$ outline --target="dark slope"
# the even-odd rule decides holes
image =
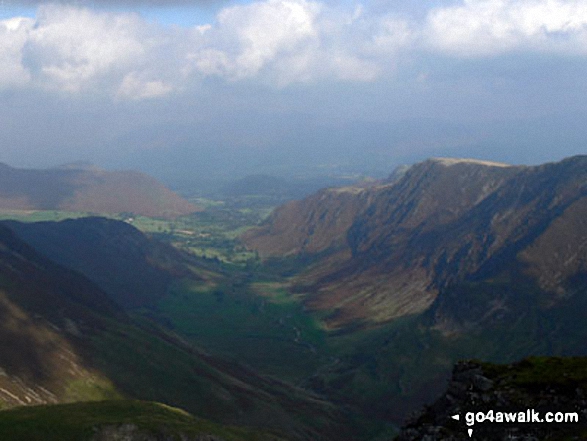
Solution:
[[[0,398],[3,406],[63,402],[124,396],[163,402],[182,407],[198,415],[224,423],[266,427],[280,431],[292,439],[326,439],[340,430],[338,415],[333,406],[303,391],[201,353],[171,335],[148,323],[138,324],[120,311],[109,297],[83,276],[59,266],[42,257],[5,227],[0,226],[0,341],[0,368]]]
[[[92,217],[58,222],[23,223],[8,221],[3,222],[30,245],[46,256],[64,266],[80,272],[97,284],[119,304],[126,308],[134,308],[153,304],[166,294],[169,285],[174,279],[189,276],[197,280],[197,276],[189,269],[190,260],[189,256],[164,243],[151,239],[127,223],[104,218]]]
[[[27,404],[75,400],[77,386],[88,386],[83,392],[90,396],[116,396],[116,391],[107,378],[91,366],[78,349],[82,336],[100,332],[106,319],[123,323],[128,319],[102,291],[79,274],[63,268],[40,256],[5,227],[0,227],[0,310],[1,368],[6,375],[0,377],[0,390],[3,403],[7,405]]]
[[[75,166],[42,170],[13,168],[3,164],[0,168],[0,209],[33,210],[53,210],[76,211],[99,213],[132,213],[155,217],[174,217],[196,211],[196,207],[168,189],[155,179],[144,174],[132,171],[119,171],[111,172],[91,167],[79,167]]]

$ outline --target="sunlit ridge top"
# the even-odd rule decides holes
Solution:
[[[500,167],[511,167],[511,165],[509,164],[497,162],[482,160],[466,158],[451,158],[437,157],[435,158],[431,158],[431,160],[442,164],[448,166],[460,163],[467,163],[483,165],[487,166]]]

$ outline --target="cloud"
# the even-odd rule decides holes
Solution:
[[[310,50],[317,43],[318,31],[316,27],[316,19],[321,9],[318,4],[304,1],[294,1],[270,0],[242,6],[235,6],[222,10],[217,17],[218,27],[206,30],[207,43],[201,52],[202,57],[200,61],[198,53],[192,54],[198,66],[203,69],[203,73],[221,73],[233,79],[239,79],[255,76],[264,67],[279,57],[288,58]],[[213,66],[213,70],[207,70],[209,66]],[[306,57],[302,57],[297,60],[302,61]]]
[[[409,40],[410,31],[407,22],[386,17],[365,16],[361,7],[350,9],[330,7],[323,3],[300,0],[268,0],[226,8],[218,14],[216,26],[204,28],[205,45],[189,55],[196,69],[205,75],[217,75],[233,80],[260,77],[280,86],[296,82],[307,82],[329,78],[351,81],[371,81],[379,76],[388,62],[387,57]]]
[[[117,98],[123,98],[140,99],[160,97],[167,95],[173,91],[174,87],[160,80],[152,80],[141,78],[140,75],[135,72],[131,72],[124,77],[120,86],[117,92]]]
[[[0,58],[3,62],[0,66],[0,88],[17,85],[69,93],[107,94],[117,98],[141,99],[165,96],[174,90],[180,89],[185,77],[182,73],[188,48],[197,40],[192,33],[179,29],[171,29],[145,21],[139,14],[101,11],[53,4],[39,7],[35,19],[17,18],[0,22]]]
[[[330,7],[323,3],[301,0],[266,0],[226,7],[219,11],[215,23],[191,28],[164,26],[148,22],[136,13],[107,11],[60,4],[43,5],[38,8],[35,19],[14,19],[4,26],[5,39],[0,50],[6,62],[0,71],[0,87],[8,87],[18,83],[46,89],[74,93],[84,92],[109,94],[118,98],[150,98],[164,95],[209,76],[215,76],[230,81],[254,79],[281,87],[297,82],[309,82],[331,78],[346,81],[374,81],[385,69],[385,58],[402,44],[409,31],[406,23],[383,17],[368,16],[361,8]]]
[[[133,14],[94,13],[90,10],[70,7],[61,7],[53,5],[39,8],[35,27],[29,31],[28,44],[24,50],[25,57],[29,62],[29,67],[36,80],[48,87],[71,92],[77,92],[107,75],[137,63],[147,50],[150,41],[141,39],[143,24],[138,16]]]
[[[62,4],[40,5],[35,18],[16,18],[0,21],[0,88],[29,87],[69,93],[102,93],[117,99],[153,99],[194,87],[208,77],[215,77],[231,82],[256,81],[279,88],[295,83],[308,83],[325,81],[372,82],[394,75],[399,65],[408,65],[420,55],[440,54],[455,58],[487,57],[516,51],[587,55],[587,2],[552,0],[467,0],[448,6],[437,7],[411,18],[378,8],[305,0],[262,0],[220,8],[214,23],[189,28],[151,23],[137,13],[103,10]]]
[[[429,12],[423,34],[427,44],[430,48],[457,56],[489,56],[516,50],[525,50],[543,52],[576,53],[587,54],[587,3],[583,1],[537,0],[465,0],[462,4],[434,9]]]
[[[22,18],[13,18],[6,20],[0,21],[0,61],[0,89],[15,86],[22,86],[27,84],[30,79],[30,74],[24,66],[22,62],[22,57],[23,49],[27,41],[29,33],[33,26],[34,22],[32,19]]]

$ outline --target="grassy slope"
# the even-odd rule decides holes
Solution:
[[[435,327],[428,316],[416,316],[395,321],[381,327],[331,338],[330,342],[341,356],[338,364],[321,372],[312,380],[315,389],[323,391],[334,400],[352,399],[368,414],[393,421],[415,409],[416,404],[433,399],[443,390],[453,364],[458,360],[472,358],[502,362],[511,362],[527,355],[573,355],[584,354],[584,342],[587,337],[587,330],[584,326],[586,300],[583,292],[555,307],[547,309],[540,308],[535,300],[541,291],[533,291],[530,285],[504,285],[500,287],[489,283],[484,283],[455,288],[460,294],[453,300],[462,304],[461,318],[463,328],[449,333]],[[486,322],[466,322],[466,311],[474,310],[483,303],[488,292],[499,298],[498,290],[505,290],[518,304],[509,303],[509,314]]]
[[[278,284],[268,283],[240,284],[236,281],[228,282],[223,280],[205,285],[188,281],[176,283],[167,296],[158,303],[155,316],[192,341],[223,355],[248,364],[262,372],[293,381],[298,381],[310,375],[324,362],[328,354],[325,342],[326,334],[315,319],[304,312],[300,304],[284,294],[284,289]]]
[[[139,318],[132,323],[111,322],[93,336],[89,352],[93,365],[106,375],[120,392],[127,396],[148,400],[160,401],[184,408],[195,414],[220,423],[273,429],[288,439],[329,439],[341,429],[342,420],[339,411],[331,404],[292,386],[260,376],[254,372],[197,351],[187,344],[182,346],[176,337]]]
[[[144,434],[173,436],[177,440],[180,436],[215,435],[227,441],[252,441],[279,440],[275,436],[264,433],[219,425],[193,416],[179,409],[153,402],[118,400],[114,401],[88,402],[45,406],[22,407],[0,412],[0,438],[4,441],[79,441],[90,440],[100,429],[111,427],[119,427],[124,424],[136,426],[139,431]]]

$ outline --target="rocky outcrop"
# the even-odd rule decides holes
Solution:
[[[587,358],[559,358],[533,357],[514,364],[498,365],[473,361],[461,362],[455,365],[451,379],[445,394],[413,418],[402,429],[395,441],[452,441],[473,439],[493,441],[502,440],[536,441],[541,440],[584,440],[587,433],[587,371]],[[563,424],[536,422],[535,418],[545,419],[547,412],[577,413],[578,422]],[[479,417],[470,425],[470,420],[479,413],[483,413],[485,421],[479,423]],[[508,423],[506,414],[515,415],[517,421]]]

